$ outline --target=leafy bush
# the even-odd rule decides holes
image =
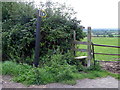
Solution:
[[[47,51],[50,53],[48,53],[42,57],[40,57],[40,66],[46,66],[44,65],[49,66],[56,64],[60,64],[61,65],[66,64],[75,65],[74,62],[75,61],[74,58],[72,51],[69,51],[64,54],[61,53],[59,47],[54,54],[53,52],[52,54],[52,51]]]
[[[2,56],[3,54],[3,60],[9,60],[7,59],[13,60],[17,62],[23,62],[27,63],[32,64],[33,61],[28,61],[28,59],[32,57],[34,51],[33,51],[35,47],[35,39],[36,31],[35,33],[36,27],[36,17],[34,14],[36,10],[33,3],[29,3],[11,2],[4,2],[2,8],[3,6],[3,19],[2,17],[3,25],[3,30],[2,34],[3,34],[2,38],[3,42],[2,41],[3,46],[2,51],[3,51]],[[57,52],[57,48],[60,47],[60,52],[63,54],[67,52],[67,51],[71,49],[71,43],[73,39],[73,30],[75,30],[77,35],[77,40],[78,40],[84,37],[82,30],[80,28],[80,21],[75,18],[72,18],[72,15],[76,14],[75,13],[72,8],[67,7],[64,5],[59,5],[59,3],[57,8],[55,4],[51,2],[48,2],[40,6],[47,6],[45,7],[44,7],[47,14],[47,17],[42,19],[41,30],[41,34],[40,53],[41,57],[46,55],[50,49],[53,52],[51,53]]]

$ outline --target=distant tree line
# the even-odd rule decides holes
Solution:
[[[117,29],[115,30],[101,29],[103,30],[97,29],[99,30],[95,29],[95,31],[93,28],[92,32],[92,36],[97,37],[120,37],[120,33]],[[86,36],[87,34],[87,29],[85,32]]]

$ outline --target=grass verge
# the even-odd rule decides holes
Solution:
[[[72,68],[74,68],[68,65],[58,68],[59,66],[55,68],[47,67],[41,68],[37,68],[30,66],[26,64],[18,64],[14,62],[8,61],[6,61],[1,64],[0,62],[0,65],[2,65],[2,74],[5,75],[9,75],[13,76],[13,81],[22,83],[26,85],[36,84],[40,85],[38,84],[45,84],[49,83],[58,82],[65,84],[69,84],[73,85],[76,84],[76,80],[81,79],[89,78],[90,79],[94,79],[98,77],[100,78],[110,76],[115,77],[115,78],[120,80],[120,73],[119,75],[117,74],[111,73],[104,70],[85,70],[85,72],[74,72],[74,71],[74,69],[69,69]],[[73,70],[72,72],[71,70],[72,70]]]

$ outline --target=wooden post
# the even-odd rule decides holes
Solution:
[[[75,42],[76,39],[76,33],[77,32],[73,31],[73,36]],[[74,57],[76,55],[76,51],[74,51]],[[73,48],[75,49],[76,48],[74,43]]]
[[[36,67],[38,67],[39,62],[39,58],[40,48],[40,33],[41,21],[41,17],[39,16],[40,10],[38,10],[37,13],[37,22],[36,31],[36,35],[35,48],[35,52],[34,65]]]
[[[95,61],[95,59],[94,48],[94,44],[92,42],[92,55],[94,62],[94,67],[96,62]]]
[[[88,42],[87,50],[88,49],[87,62],[87,67],[90,67],[91,63],[92,56],[91,55],[91,43],[92,45],[91,40],[91,27],[88,27],[87,42]]]
[[[74,32],[73,38],[74,36],[74,42],[76,39],[76,32],[74,30],[73,34]]]

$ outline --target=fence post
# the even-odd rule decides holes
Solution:
[[[76,33],[77,32],[73,31],[73,36],[74,42],[76,39]],[[73,48],[75,49],[75,47],[76,49],[75,44],[73,44]],[[76,55],[76,51],[74,50],[74,55],[75,56]]]
[[[91,64],[91,58],[92,60],[91,51],[91,43],[92,45],[91,40],[91,27],[88,27],[87,42],[88,42],[87,51],[88,49],[87,55],[88,53],[87,57],[88,55],[87,60],[87,66],[88,68]]]
[[[96,63],[95,58],[94,49],[94,45],[92,41],[92,55],[94,62],[94,67]]]
[[[73,33],[74,34],[73,36],[74,38],[74,42],[76,39],[76,32],[74,30]]]

